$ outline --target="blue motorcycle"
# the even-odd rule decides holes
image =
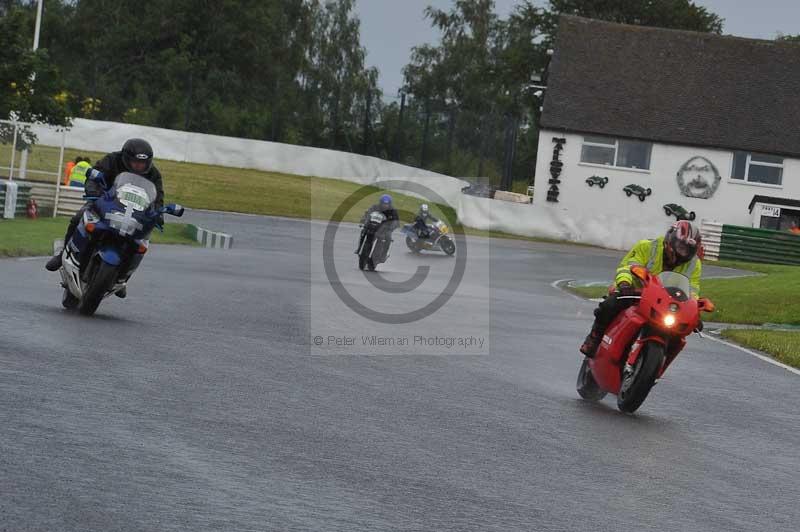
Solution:
[[[155,185],[144,177],[131,173],[122,173],[117,176],[113,186],[100,197],[86,197],[93,202],[93,208],[86,210],[70,241],[65,243],[62,253],[62,266],[60,270],[64,290],[62,304],[67,309],[77,309],[82,315],[92,316],[103,299],[124,289],[129,279],[138,267],[149,247],[149,236],[154,228],[162,229],[158,224],[159,216],[164,213],[179,217],[183,215],[183,206],[171,204],[157,210],[153,206],[157,193]],[[96,173],[89,178],[102,180],[102,174]]]

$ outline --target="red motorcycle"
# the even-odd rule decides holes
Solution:
[[[644,284],[640,295],[622,296],[638,299],[638,304],[630,307],[618,315],[608,327],[594,358],[585,358],[578,374],[577,389],[580,396],[587,400],[598,401],[610,392],[616,395],[619,410],[630,413],[636,411],[642,404],[652,388],[686,345],[686,337],[701,327],[700,312],[714,312],[714,304],[706,298],[694,299],[688,277],[674,272],[664,272],[657,276],[652,275],[643,266],[632,266],[630,272]]]

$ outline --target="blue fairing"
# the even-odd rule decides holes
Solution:
[[[135,252],[142,243],[146,242],[158,219],[159,211],[153,208],[153,202],[157,195],[155,185],[141,176],[122,172],[116,179],[112,187],[101,195],[91,197],[91,221],[94,227],[90,234],[86,229],[86,218],[82,219],[69,244],[70,248],[83,269],[88,263],[86,254],[90,252],[99,256],[102,261],[111,266],[119,266],[125,264],[129,276],[141,261],[143,254]],[[121,200],[117,191],[124,185],[132,185],[141,190],[140,197],[150,202],[136,203],[136,196],[130,197],[130,189],[126,192],[128,196]]]
[[[119,251],[113,248],[105,248],[98,251],[102,260],[106,263],[112,266],[117,266],[121,264],[122,259],[119,253]]]

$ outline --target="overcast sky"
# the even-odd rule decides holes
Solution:
[[[357,0],[357,12],[361,20],[361,40],[368,51],[367,64],[380,69],[380,83],[387,99],[395,96],[402,83],[402,69],[409,61],[410,49],[417,44],[437,42],[438,32],[431,28],[423,13],[426,6],[431,5],[441,9],[449,9],[453,0]],[[800,34],[800,0],[696,0],[697,4],[703,6],[725,19],[723,33],[747,37],[772,39],[780,32],[786,34]],[[495,0],[496,10],[501,17],[506,17],[519,0]],[[547,1],[541,0],[536,4],[544,6]]]

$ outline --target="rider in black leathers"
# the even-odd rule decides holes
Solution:
[[[376,211],[381,212],[386,216],[386,221],[382,222],[386,225],[386,230],[393,231],[399,224],[399,216],[398,211],[393,207],[391,195],[385,194],[380,199],[379,203],[371,206],[364,214],[361,219],[361,224],[364,224],[371,213]],[[366,234],[362,231],[357,249],[354,253],[358,254]]]
[[[436,223],[438,219],[430,214],[429,208],[427,204],[421,204],[418,212],[415,218],[413,227],[419,238],[429,238],[430,234],[429,225]]]
[[[164,193],[161,173],[153,163],[153,151],[151,146],[146,140],[134,138],[126,141],[123,146],[121,151],[109,153],[94,165],[87,173],[96,175],[95,171],[100,173],[101,177],[87,178],[85,185],[85,196],[100,196],[106,190],[113,186],[114,181],[118,175],[124,172],[131,172],[142,176],[151,181],[156,186],[157,196],[152,208],[158,211],[163,205]],[[69,242],[83,215],[85,210],[92,208],[93,204],[90,200],[70,220],[64,239],[64,246]],[[58,271],[63,263],[61,253],[57,253],[46,263],[46,269],[50,271]],[[163,226],[163,217],[159,214],[158,224]],[[124,290],[116,295],[125,297]],[[102,181],[104,185],[97,181]]]

